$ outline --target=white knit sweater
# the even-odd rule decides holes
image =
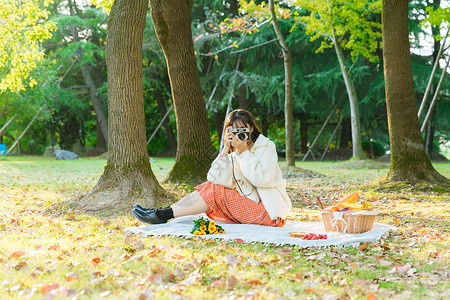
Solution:
[[[283,177],[277,162],[278,161],[275,144],[267,138],[260,134],[251,150],[247,151],[238,156],[235,152],[223,157],[219,155],[213,162],[207,176],[208,181],[229,188],[233,188],[236,181],[237,183],[236,188],[240,194],[256,202],[262,201],[265,208],[272,220],[279,218],[285,219],[292,207],[289,197],[286,192],[286,181]]]

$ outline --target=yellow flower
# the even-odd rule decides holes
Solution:
[[[195,230],[194,235],[200,235],[201,234],[200,231],[196,231]]]
[[[208,229],[210,233],[212,233],[216,231],[216,226],[210,224]]]
[[[201,220],[200,225],[205,225],[205,223],[206,222],[202,221]]]
[[[202,232],[206,231],[207,227],[204,225],[200,227],[200,231],[204,231]]]
[[[200,235],[206,235],[206,232],[204,231],[200,231]]]
[[[212,220],[211,222],[210,220],[210,226],[213,225],[217,224],[216,223],[216,222]]]

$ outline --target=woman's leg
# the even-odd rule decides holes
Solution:
[[[173,211],[173,215],[176,219],[176,217],[197,214],[206,212],[209,208],[206,204],[203,199],[200,195],[198,191],[194,191],[175,203],[170,206]]]

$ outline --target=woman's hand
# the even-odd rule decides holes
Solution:
[[[236,150],[237,154],[241,154],[246,151],[248,150],[248,137],[246,134],[244,140],[240,140],[236,134],[233,139],[231,143],[231,144]]]
[[[223,139],[223,144],[224,146],[222,151],[220,155],[222,156],[226,156],[228,153],[231,147],[231,144],[234,137],[234,133],[233,135],[230,131],[230,129],[233,127],[229,126],[225,129],[225,133],[226,132]]]

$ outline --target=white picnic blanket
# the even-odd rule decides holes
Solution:
[[[373,227],[371,231],[359,234],[347,234],[332,232],[325,232],[322,222],[297,222],[288,220],[284,227],[272,227],[259,225],[243,224],[231,224],[220,222],[215,222],[226,230],[226,234],[204,235],[198,237],[209,239],[214,238],[228,240],[240,239],[247,243],[258,242],[279,245],[296,245],[301,247],[358,245],[362,242],[372,242],[379,239],[390,230],[395,230],[396,228],[386,224],[374,223]],[[201,217],[206,217],[205,213],[198,215],[193,215],[176,218],[164,224],[150,225],[143,225],[136,227],[131,227],[125,228],[125,232],[136,234],[143,236],[164,236],[162,235],[185,237],[193,237],[194,235],[190,233],[194,225],[193,221]],[[328,239],[320,240],[302,240],[301,238],[289,237],[289,232],[302,232],[320,234],[326,234]]]

